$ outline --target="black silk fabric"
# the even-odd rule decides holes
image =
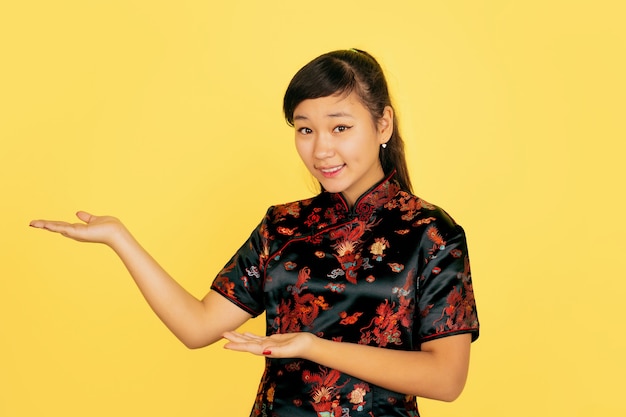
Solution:
[[[214,280],[212,288],[255,317],[266,312],[267,335],[294,332],[311,332],[319,337],[340,342],[358,343],[388,349],[418,351],[423,342],[455,334],[470,333],[475,341],[479,329],[464,231],[445,211],[401,189],[392,174],[362,195],[351,209],[340,194],[324,192],[310,199],[271,207],[250,237]],[[266,358],[266,366],[251,416],[304,417],[419,416],[415,397],[391,391],[306,360]],[[403,368],[404,363],[397,363],[388,372]]]

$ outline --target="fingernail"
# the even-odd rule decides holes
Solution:
[[[271,355],[271,350],[265,350],[261,353],[264,355]]]

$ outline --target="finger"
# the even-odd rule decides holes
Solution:
[[[62,229],[66,229],[70,224],[66,222],[55,221],[43,220],[35,220],[30,222],[30,226],[32,227],[44,229],[56,232],[60,232]]]
[[[30,227],[39,228],[43,228],[44,222],[46,221],[42,220],[32,220],[29,224]]]
[[[249,338],[259,340],[262,339],[266,339],[266,337],[265,336],[261,336],[253,333],[247,332],[243,333],[243,335]]]
[[[223,337],[233,342],[243,343],[252,342],[257,342],[264,339],[251,333],[241,333],[229,331],[224,333]]]
[[[225,350],[226,349],[243,352],[247,352],[258,355],[261,355],[267,349],[262,344],[255,342],[244,342],[228,341],[224,346]]]
[[[246,340],[243,336],[242,334],[236,332],[228,331],[223,334],[223,337],[228,340],[232,342],[245,342]]]
[[[94,216],[87,212],[83,211],[78,211],[76,214],[77,217],[81,220],[86,223],[90,223],[91,221],[96,219],[96,216]]]
[[[271,353],[267,346],[270,341],[266,338],[250,333],[224,332],[223,337],[229,341],[224,346],[224,348],[235,351],[246,352],[258,355],[264,355],[266,356]]]
[[[66,237],[79,241],[89,241],[85,234],[88,226],[82,223],[71,224],[66,222],[56,221],[39,220],[32,222],[33,227],[35,227],[59,234]]]

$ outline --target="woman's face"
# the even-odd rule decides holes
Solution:
[[[336,95],[302,101],[294,110],[295,141],[297,150],[302,160],[308,169],[328,192],[341,192],[349,204],[353,205],[358,197],[383,178],[384,174],[379,159],[380,144],[388,142],[393,128],[393,110],[387,106],[379,121],[374,121],[369,111],[361,102],[357,93]]]

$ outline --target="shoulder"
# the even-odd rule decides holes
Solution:
[[[267,219],[273,223],[277,223],[287,221],[291,219],[299,219],[306,213],[308,208],[320,197],[318,196],[311,198],[273,205],[274,206],[269,207],[266,215]]]
[[[327,193],[322,193],[318,195],[310,198],[274,205],[268,208],[262,224],[266,232],[271,236],[298,237],[310,233],[313,225],[318,223],[323,216],[325,210],[332,203]]]
[[[447,211],[437,205],[433,204],[422,198],[406,191],[399,191],[395,196],[384,205],[388,215],[414,230],[420,230],[424,231],[428,230],[429,226],[433,226],[442,231],[447,233],[462,232],[462,228]]]

